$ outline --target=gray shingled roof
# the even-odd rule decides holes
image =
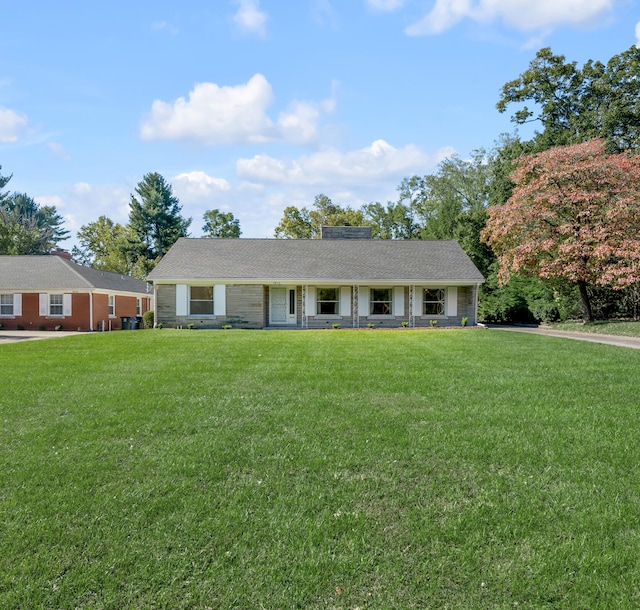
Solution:
[[[333,281],[356,282],[452,282],[471,283],[482,282],[484,278],[456,241],[330,240],[309,240],[180,238],[149,275],[149,281],[221,280],[228,281],[271,281],[320,282]]]
[[[0,256],[0,290],[26,291],[77,290],[87,291],[92,290],[103,290],[117,292],[128,292],[146,294],[151,291],[149,284],[138,279],[128,276],[78,265],[60,256],[54,255],[42,256]]]

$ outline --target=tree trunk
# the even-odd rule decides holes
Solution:
[[[586,323],[592,321],[592,313],[590,300],[587,289],[586,281],[579,281],[578,283],[579,291],[581,299],[583,312],[583,319]]]

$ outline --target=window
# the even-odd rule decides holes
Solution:
[[[379,288],[370,290],[370,315],[391,315],[392,311],[392,300],[393,290],[390,288]]]
[[[296,311],[296,290],[294,289],[290,289],[289,294],[289,314],[291,315],[295,315]]]
[[[445,315],[445,289],[435,289],[425,288],[423,295],[423,315]]]
[[[214,310],[213,302],[214,303],[213,295],[214,291],[213,286],[191,286],[190,289],[189,312],[190,315],[213,315]]]
[[[115,316],[115,295],[108,295],[108,315],[111,317]]]
[[[317,315],[339,315],[339,288],[317,288]]]
[[[49,315],[54,316],[63,316],[64,310],[64,300],[62,294],[49,294]]]
[[[141,316],[142,314],[142,300],[141,298],[137,298],[136,301],[136,314],[137,316]]]
[[[0,315],[5,316],[14,316],[14,298],[13,294],[2,294],[0,297]]]

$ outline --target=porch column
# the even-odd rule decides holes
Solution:
[[[352,317],[353,321],[352,323],[354,328],[360,328],[359,317],[359,286],[355,284],[352,288]]]
[[[409,289],[409,323],[410,327],[415,327],[414,299],[415,291],[415,286],[410,284]]]
[[[301,322],[302,328],[307,328],[307,313],[306,308],[307,300],[308,286],[304,284],[301,287]]]

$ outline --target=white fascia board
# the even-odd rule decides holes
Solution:
[[[378,286],[409,285],[448,286],[479,286],[486,280],[458,280],[454,279],[442,280],[416,279],[378,279],[374,280],[366,279],[329,279],[325,278],[317,279],[311,278],[307,279],[267,278],[258,279],[252,278],[181,278],[179,279],[172,279],[150,280],[155,285],[170,285],[179,283],[193,285],[230,284],[265,285],[287,286],[298,285],[334,286],[338,285],[349,286],[355,285]]]

